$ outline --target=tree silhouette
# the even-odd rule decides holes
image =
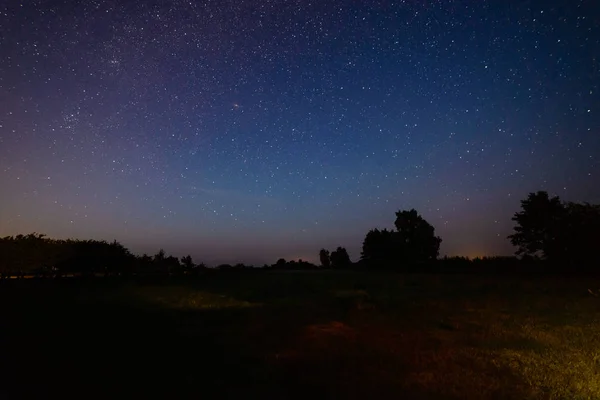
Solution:
[[[561,251],[559,242],[560,238],[561,225],[566,213],[566,208],[561,202],[558,196],[550,198],[547,192],[543,191],[539,191],[536,193],[530,193],[527,198],[521,201],[521,205],[522,211],[515,213],[512,219],[517,224],[514,228],[515,233],[508,237],[513,245],[518,247],[516,254],[533,256],[538,254],[547,259],[556,258],[561,258]]]
[[[165,275],[169,273],[169,267],[171,262],[166,255],[165,250],[161,249],[153,256],[152,268],[152,272],[159,274],[165,274]]]
[[[540,257],[558,266],[577,265],[590,265],[599,260],[596,247],[600,240],[600,206],[587,203],[582,204],[570,202],[563,204],[558,196],[550,197],[546,191],[539,191],[535,193],[530,193],[527,198],[521,201],[521,211],[514,214],[512,219],[516,224],[513,234],[508,236],[512,244],[517,247],[516,254],[529,257]]]
[[[169,274],[173,274],[178,275],[182,273],[182,267],[177,257],[170,255],[165,259],[165,263],[166,271]]]
[[[106,275],[117,275],[128,274],[133,268],[135,258],[125,247],[116,241],[109,243],[105,241],[89,240],[55,240],[44,237],[45,235],[33,233],[33,234],[5,237],[0,239],[0,269],[5,275],[16,274],[20,276],[27,274],[33,274],[38,277],[58,276],[67,273],[89,276],[99,273]]]
[[[396,211],[395,230],[380,229],[371,229],[364,238],[361,256],[361,260],[374,268],[397,268],[400,263],[419,264],[435,260],[438,256],[441,239],[435,235],[434,227],[419,215],[416,210],[412,209],[408,211]]]
[[[339,269],[348,268],[351,264],[350,258],[346,249],[342,247],[337,247],[337,249],[331,253],[330,257],[331,267]]]
[[[320,250],[319,255],[320,262],[322,267],[325,268],[329,268],[331,263],[329,251],[323,248],[323,249]]]
[[[160,263],[164,261],[166,257],[166,254],[164,250],[162,249],[160,249],[157,254],[154,255],[154,261],[158,263]]]
[[[401,249],[399,241],[399,237],[395,232],[385,229],[381,230],[377,229],[372,229],[367,234],[364,240],[361,255],[361,259],[372,265],[377,264],[381,266],[385,263],[390,262],[399,262],[401,259]]]
[[[141,256],[136,257],[136,260],[134,270],[135,268],[136,273],[141,274],[148,273],[148,272],[152,273],[155,272],[154,264],[153,261],[153,257],[150,256],[145,253]]]
[[[436,236],[434,227],[418,214],[414,208],[408,211],[402,211],[396,212],[395,226],[399,237],[398,243],[402,245],[402,258],[411,263],[421,263],[435,260],[439,254],[439,249],[441,242],[441,238]]]
[[[125,247],[115,240],[110,242],[95,240],[77,240],[73,239],[61,240],[50,239],[41,234],[34,233],[26,235],[9,236],[0,238],[0,277],[21,276],[32,274],[37,277],[60,277],[66,275],[92,277],[97,275],[112,276],[130,276],[134,273],[139,275],[150,274],[183,274],[193,270],[205,268],[203,264],[195,266],[190,256],[182,258],[183,265],[175,256],[167,256],[163,249],[152,257],[145,254],[141,256],[135,256]]]
[[[181,258],[181,263],[186,269],[190,269],[194,268],[195,265],[194,264],[191,256],[189,255],[186,256]]]
[[[189,255],[188,255],[181,258],[181,262],[182,272],[184,274],[191,274],[195,272],[196,268],[196,266],[193,261],[191,256]]]

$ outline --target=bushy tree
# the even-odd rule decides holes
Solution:
[[[361,255],[361,259],[372,264],[380,264],[386,262],[397,262],[401,260],[401,247],[399,241],[399,237],[395,232],[385,229],[381,230],[377,229],[372,229],[367,234],[363,242]]]
[[[177,257],[170,255],[165,259],[165,262],[166,272],[170,274],[174,274],[178,275],[182,273],[182,267]]]
[[[441,238],[436,236],[434,227],[418,214],[414,208],[408,211],[402,211],[396,212],[395,226],[399,237],[398,243],[402,246],[402,258],[411,263],[420,263],[432,261],[438,258]]]
[[[167,256],[164,250],[160,249],[158,253],[154,255],[152,264],[152,272],[160,274],[168,275],[169,273],[173,273],[177,274],[181,266],[178,258],[171,255]]]
[[[320,262],[322,267],[325,268],[329,268],[331,263],[329,251],[323,248],[323,249],[320,250],[319,255]]]
[[[276,268],[278,268],[282,269],[286,267],[287,263],[285,259],[283,258],[279,258],[281,259],[278,259],[275,265]]]
[[[189,275],[197,273],[197,267],[194,263],[192,259],[191,255],[188,255],[181,258],[181,260],[180,264],[181,264],[182,273],[185,274]]]
[[[516,224],[514,228],[514,233],[508,237],[513,245],[518,248],[516,252],[517,255],[540,255],[545,258],[550,258],[557,257],[561,247],[559,241],[561,234],[561,228],[566,212],[565,206],[561,202],[558,196],[550,197],[546,191],[539,191],[536,193],[530,193],[527,198],[521,201],[521,205],[522,211],[515,213],[512,219]]]
[[[396,268],[402,263],[413,265],[433,261],[438,257],[441,238],[435,235],[434,227],[418,214],[416,210],[412,209],[407,211],[396,211],[395,230],[375,229],[369,231],[364,240],[360,259],[375,268],[391,267]]]
[[[135,268],[136,273],[143,274],[151,272],[154,272],[154,268],[153,257],[145,253],[143,255],[136,257]]]
[[[550,197],[546,191],[539,191],[535,193],[530,193],[527,198],[521,201],[521,211],[514,214],[512,220],[516,223],[513,234],[508,236],[512,244],[517,247],[516,254],[528,257],[540,257],[558,266],[576,265],[589,266],[600,261],[597,249],[600,238],[600,206],[587,203],[563,203],[558,196]]]
[[[351,261],[348,253],[346,249],[342,247],[337,247],[337,249],[331,253],[330,257],[331,267],[339,269],[347,268],[351,265]]]
[[[165,251],[161,248],[154,256],[153,258],[154,262],[158,263],[162,263],[166,259],[166,255]]]

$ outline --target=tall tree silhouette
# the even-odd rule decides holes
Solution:
[[[329,268],[331,263],[330,262],[330,255],[329,251],[323,248],[323,249],[320,250],[319,255],[320,262],[322,267],[325,268]]]
[[[561,251],[560,239],[562,222],[566,214],[566,208],[561,202],[558,196],[550,198],[547,192],[543,191],[539,191],[536,193],[530,193],[527,198],[521,201],[521,207],[522,211],[515,213],[512,219],[517,224],[514,228],[515,233],[508,237],[513,245],[518,247],[516,255],[540,255],[546,259],[553,258],[561,258]]]
[[[412,263],[420,263],[435,260],[439,254],[439,249],[442,239],[436,236],[434,227],[418,214],[414,208],[408,211],[400,211],[396,212],[395,226],[399,237],[399,242],[402,246],[402,258]]]
[[[182,272],[186,274],[190,274],[195,271],[196,267],[196,266],[193,261],[191,255],[188,255],[181,258],[181,260]]]

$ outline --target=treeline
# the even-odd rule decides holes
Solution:
[[[435,228],[413,209],[397,212],[393,230],[373,228],[366,235],[363,242],[360,261],[354,265],[350,263],[345,249],[340,247],[331,254],[325,249],[320,249],[319,258],[323,267],[353,268],[371,270],[389,270],[409,272],[503,272],[509,273],[522,271],[579,273],[600,272],[600,205],[585,203],[562,202],[559,197],[550,197],[547,192],[541,191],[534,193],[530,193],[527,198],[521,201],[521,210],[515,213],[512,220],[516,223],[513,234],[507,237],[517,249],[515,257],[487,257],[471,259],[463,257],[446,257],[439,259],[439,249],[442,239],[435,235]]]
[[[48,238],[43,234],[33,233],[27,235],[7,236],[0,239],[0,278],[33,276],[38,277],[54,277],[75,276],[82,277],[105,276],[197,276],[208,271],[275,270],[315,270],[323,268],[306,261],[279,259],[276,263],[256,268],[252,265],[238,264],[221,264],[209,269],[204,263],[195,263],[190,255],[179,258],[168,254],[162,249],[153,255],[135,255],[117,241],[110,242],[94,240],[59,240]]]
[[[0,239],[0,277],[5,278],[12,276],[22,277],[27,276],[60,278],[66,276],[90,277],[97,276],[113,277],[142,276],[198,276],[209,271],[245,271],[268,270],[292,271],[343,270],[373,270],[382,269],[382,263],[374,263],[365,257],[357,262],[352,262],[345,248],[339,247],[331,252],[323,249],[319,252],[320,266],[304,260],[286,260],[281,258],[271,265],[265,264],[258,268],[252,265],[238,264],[222,264],[209,269],[204,263],[196,264],[190,255],[179,258],[167,254],[162,249],[153,255],[135,255],[117,241],[110,242],[93,240],[58,240],[49,238],[42,234],[33,233],[27,235],[9,236]],[[464,257],[444,257],[428,264],[389,263],[387,268],[399,271],[444,272],[471,272],[501,270],[507,271],[520,262],[516,257],[494,257],[471,259]]]
[[[167,256],[162,249],[153,256],[146,255],[136,256],[121,244],[116,241],[110,242],[94,240],[58,240],[49,238],[42,234],[33,233],[26,235],[9,236],[0,239],[0,273],[2,277],[33,275],[40,277],[61,277],[66,275],[87,276],[127,276],[136,274],[157,275],[194,275],[206,268],[204,264],[195,264],[189,255],[180,259],[171,255]]]
[[[233,265],[223,264],[209,270],[230,271],[251,270],[309,270],[348,269],[374,271],[387,270],[410,272],[485,272],[558,271],[577,272],[600,271],[600,206],[587,203],[561,202],[558,197],[552,197],[542,191],[529,194],[521,203],[521,211],[514,214],[514,233],[507,238],[517,247],[516,257],[487,257],[471,259],[464,257],[439,257],[439,249],[442,239],[435,235],[435,229],[414,209],[397,212],[393,230],[373,228],[365,236],[359,261],[352,262],[346,249],[341,246],[332,251],[321,249],[318,254],[320,266],[303,260],[287,261],[283,258],[271,265],[264,265],[260,268],[239,264]],[[0,238],[0,277],[32,275],[59,277],[66,275],[87,276],[121,276],[144,275],[169,276],[193,276],[209,269],[203,263],[195,264],[190,255],[180,258],[166,254],[162,249],[154,255],[134,255],[120,243],[92,240],[56,240],[37,233]]]

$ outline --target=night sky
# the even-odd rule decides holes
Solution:
[[[56,238],[116,239],[135,253],[164,251],[179,256],[188,254],[211,265],[222,262],[273,263],[279,258],[317,260],[319,248],[347,247],[353,261],[359,258],[362,241],[369,228],[392,228],[396,210],[415,208],[435,227],[442,240],[441,255],[508,255],[514,252],[506,238],[514,226],[510,218],[530,191],[545,190],[566,200],[600,203],[600,5],[597,0],[543,1],[418,0],[394,1],[190,1],[7,1],[0,6],[0,236],[37,232]]]

